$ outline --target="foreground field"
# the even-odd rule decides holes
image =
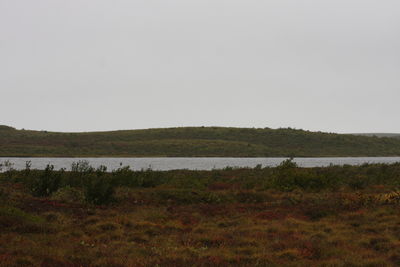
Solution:
[[[50,166],[46,171],[25,170],[16,172],[10,168],[0,176],[0,266],[251,266],[400,266],[400,196],[396,190],[400,182],[400,164],[390,165],[366,165],[358,167],[298,168],[288,160],[277,168],[231,169],[208,171],[180,171],[156,172],[151,170],[136,172],[123,168],[108,174],[104,169],[94,170],[84,163],[76,164],[71,171],[53,171]]]

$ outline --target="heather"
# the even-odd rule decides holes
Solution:
[[[31,170],[28,162],[26,170],[18,171],[6,164],[0,177],[0,266],[306,266],[397,266],[400,262],[399,202],[400,164],[366,164],[359,166],[331,166],[323,168],[299,168],[289,159],[276,168],[226,168],[221,170],[203,171],[180,170],[170,171],[155,171],[150,169],[138,171],[123,166],[110,172],[104,166],[94,169],[85,162],[77,162],[68,170],[56,170],[50,165],[44,170]]]

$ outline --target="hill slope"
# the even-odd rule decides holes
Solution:
[[[367,136],[374,137],[372,136],[381,137],[387,137],[396,138],[400,138],[400,134],[396,133],[354,133],[353,135]]]
[[[272,157],[287,156],[310,157],[337,156],[400,156],[400,140],[395,138],[384,138],[326,133],[290,129],[268,129],[208,127],[192,127],[102,132],[72,133],[64,133],[40,131],[19,130],[6,126],[0,126],[0,156],[122,156],[142,156],[197,157],[206,156],[237,157]]]

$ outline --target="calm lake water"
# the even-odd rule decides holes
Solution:
[[[12,163],[14,169],[24,169],[26,161],[31,161],[31,169],[44,169],[47,164],[52,164],[57,170],[63,168],[70,170],[72,163],[82,160],[88,161],[91,166],[96,167],[103,165],[110,171],[121,166],[130,166],[132,169],[137,170],[150,168],[154,170],[168,170],[179,169],[202,170],[221,169],[227,167],[254,167],[259,164],[263,166],[278,166],[285,158],[5,158],[0,157],[0,164],[8,160]],[[331,164],[338,165],[342,165],[346,164],[353,165],[358,165],[366,163],[391,163],[400,162],[400,157],[341,157],[337,158],[295,158],[294,160],[300,167],[320,167],[327,166]]]

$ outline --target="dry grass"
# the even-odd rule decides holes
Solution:
[[[119,188],[116,192],[117,203],[107,206],[93,206],[80,201],[64,201],[59,197],[38,198],[31,196],[25,188],[19,184],[2,182],[0,186],[0,266],[228,266],[395,266],[400,264],[400,208],[395,194],[388,195],[388,190],[381,186],[356,191],[343,189],[336,192],[324,192],[316,193],[297,191],[286,193],[274,190],[264,191],[262,201],[219,202],[201,203],[193,202],[179,203],[180,193],[171,189],[165,201],[153,198],[161,189],[139,189]],[[214,184],[207,191],[218,192],[217,196],[230,194],[245,200],[261,192],[238,192],[234,185]],[[179,194],[174,201],[173,194]]]

